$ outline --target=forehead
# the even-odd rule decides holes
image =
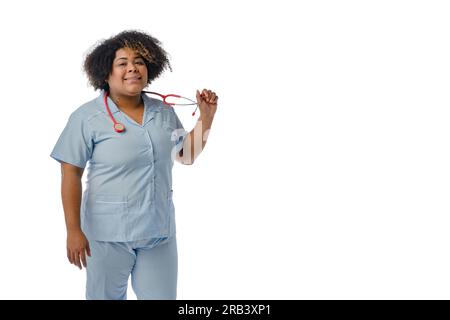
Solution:
[[[126,48],[121,48],[116,51],[115,56],[115,60],[117,59],[124,58],[131,59],[137,57],[141,57],[141,55],[136,51],[130,48],[124,47]]]

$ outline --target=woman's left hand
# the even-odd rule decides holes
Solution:
[[[201,113],[200,117],[203,119],[213,120],[215,113],[217,109],[217,105],[218,97],[215,92],[211,91],[212,90],[203,89],[202,93],[200,93],[197,89],[196,95],[197,103],[199,104],[199,108]]]

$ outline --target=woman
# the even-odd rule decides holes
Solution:
[[[135,31],[125,31],[96,45],[85,59],[84,69],[92,86],[101,91],[98,97],[82,105],[72,113],[51,154],[54,159],[61,163],[62,177],[62,199],[67,230],[67,256],[69,261],[81,269],[83,264],[87,272],[86,299],[126,299],[128,279],[131,273],[132,287],[138,299],[176,299],[177,275],[178,264],[176,239],[175,210],[172,199],[172,167],[175,160],[183,164],[192,164],[203,148],[217,108],[218,97],[213,91],[204,89],[201,93],[197,90],[196,95],[200,116],[194,129],[187,134],[173,109],[158,99],[147,96],[141,91],[162,73],[167,66],[171,69],[167,54],[161,47],[159,41],[146,33]],[[82,175],[87,162],[90,163],[87,176],[86,189],[82,195]],[[195,147],[194,131],[197,137],[202,137],[201,148]]]

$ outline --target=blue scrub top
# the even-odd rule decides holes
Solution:
[[[88,164],[86,188],[83,194],[80,213],[81,227],[87,238],[92,240],[120,242],[142,240],[157,237],[170,237],[176,234],[175,215],[175,208],[173,203],[172,170],[176,153],[180,151],[187,134],[173,108],[165,105],[160,100],[152,98],[142,93],[144,104],[144,115],[142,125],[140,125],[120,110],[108,96],[108,105],[116,121],[124,124],[126,130],[118,134],[113,127],[113,122],[106,109],[102,92],[98,97],[82,105],[71,114],[50,156],[59,162],[64,162],[83,168]]]

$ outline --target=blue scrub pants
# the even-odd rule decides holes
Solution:
[[[86,299],[91,300],[127,300],[128,281],[130,274],[132,287],[138,299],[158,299],[175,300],[177,291],[177,278],[178,264],[176,235],[170,238],[157,238],[128,242],[109,242],[89,240],[91,257],[87,256]]]

